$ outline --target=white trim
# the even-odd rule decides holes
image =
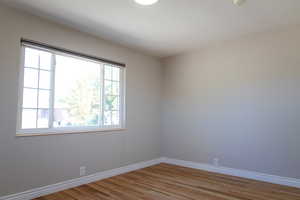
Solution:
[[[117,65],[104,62],[100,61],[91,60],[81,56],[48,49],[43,48],[32,45],[21,43],[21,63],[19,91],[19,95],[17,125],[16,136],[33,136],[61,134],[74,133],[83,133],[108,132],[124,130],[126,126],[125,101],[125,89],[126,85],[125,80],[125,68]],[[53,110],[55,106],[54,104],[55,92],[55,79],[56,57],[57,55],[61,55],[91,62],[98,63],[101,71],[101,98],[102,102],[101,113],[102,123],[97,126],[68,127],[53,127],[54,118],[53,115],[54,115]],[[25,53],[25,48],[30,48],[51,53],[51,70],[45,70],[51,72],[51,88],[47,91],[50,91],[49,102],[49,117],[48,128],[38,128],[39,94],[39,85],[40,73],[41,69],[37,67],[38,73],[38,85],[36,89],[38,91],[37,98],[37,108],[33,108],[36,110],[36,128],[28,129],[22,129],[22,113],[23,109],[30,109],[28,108],[23,108],[22,102],[24,86]],[[104,78],[105,66],[106,64],[113,68],[118,68],[120,72],[120,79],[118,82],[120,86],[119,103],[119,125],[104,125],[103,121],[104,119],[104,103],[105,99],[104,90]],[[39,58],[39,66],[40,64],[40,56]]]
[[[300,188],[300,179],[284,177],[256,172],[245,170],[235,169],[226,167],[216,166],[208,164],[181,160],[168,158],[161,158],[162,162],[165,163],[187,167],[202,170],[218,173],[245,178],[261,181],[267,182],[275,184],[283,185]]]
[[[53,128],[54,114],[55,91],[55,80],[56,62],[56,57],[52,52],[51,55],[51,62],[50,79],[50,85],[49,102],[49,111],[48,126],[49,128]]]
[[[22,125],[22,110],[23,98],[24,80],[24,74],[25,56],[25,48],[22,46],[20,46],[20,58],[19,75],[18,93],[18,101],[17,116],[16,131],[19,130]]]
[[[43,136],[60,135],[71,134],[93,134],[97,134],[114,133],[118,133],[128,130],[124,128],[104,128],[102,129],[95,129],[77,130],[67,130],[61,131],[63,130],[57,131],[46,131],[38,133],[37,131],[30,133],[29,131],[28,133],[22,132],[17,132],[16,137],[24,137]]]
[[[59,134],[78,133],[101,132],[108,132],[124,130],[124,129],[119,126],[109,126],[105,127],[75,127],[67,128],[69,127],[55,128],[46,128],[28,129],[22,129],[17,131],[17,136],[39,135],[43,134],[47,135]]]
[[[208,164],[194,162],[181,160],[162,157],[157,159],[152,160],[138,163],[114,169],[101,172],[87,176],[70,180],[63,182],[47,186],[34,189],[19,193],[6,196],[0,197],[0,200],[28,200],[60,191],[71,188],[86,184],[104,179],[125,173],[137,170],[147,167],[155,165],[161,163],[166,163],[186,167],[202,170],[218,173],[240,177],[277,184],[300,188],[300,179],[290,178],[266,174],[244,170],[230,168],[224,167],[219,167]]]
[[[6,196],[0,197],[0,200],[28,200],[53,193],[71,188],[86,184],[97,181],[114,176],[133,171],[154,165],[161,163],[162,161],[160,158],[152,160],[138,163],[114,169],[101,172],[87,176],[70,180],[55,184],[30,190],[23,192]]]

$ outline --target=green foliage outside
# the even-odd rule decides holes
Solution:
[[[84,79],[78,80],[73,88],[70,93],[59,101],[64,104],[67,110],[69,117],[68,122],[69,120],[69,126],[97,126],[99,121],[103,120],[102,119],[101,115],[99,115],[101,107],[100,94],[100,81],[95,77],[89,77]],[[113,110],[116,106],[116,101],[117,96],[106,96],[104,103],[104,108],[106,111]],[[110,93],[110,87],[106,88],[106,93]]]

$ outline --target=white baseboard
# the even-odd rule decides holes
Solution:
[[[11,195],[0,197],[0,200],[28,200],[46,195],[60,191],[86,184],[107,178],[125,173],[133,171],[154,165],[158,164],[162,162],[162,159],[161,160],[160,158],[152,160],[138,163],[118,168],[101,172],[87,176],[70,180],[63,182],[47,186],[34,189],[19,193]]]
[[[193,162],[187,161],[168,158],[161,158],[161,161],[165,163],[177,165],[181,166],[186,167],[203,170],[218,173],[235,176],[245,178],[261,181],[277,184],[300,188],[300,179],[291,178],[272,175],[256,172],[244,170],[229,168],[225,167],[215,166],[207,164]]]
[[[15,194],[6,196],[0,197],[0,200],[28,200],[60,191],[75,187],[97,181],[125,173],[133,171],[154,165],[161,163],[166,163],[186,167],[219,173],[229,175],[261,181],[277,184],[300,188],[300,179],[290,178],[266,174],[244,170],[230,168],[224,167],[219,167],[207,164],[193,162],[162,157],[157,159],[152,160],[138,163],[114,169],[101,172],[87,176],[70,180],[63,182],[43,187],[38,188]]]

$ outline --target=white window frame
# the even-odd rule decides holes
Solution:
[[[126,69],[125,67],[101,61],[97,61],[69,53],[67,53],[42,47],[28,44],[21,43],[21,59],[19,84],[18,105],[17,129],[16,134],[18,136],[24,136],[47,135],[59,134],[78,133],[91,133],[104,132],[119,131],[126,130],[126,104],[125,100],[126,92]],[[101,77],[100,81],[102,81],[101,86],[101,99],[102,101],[101,112],[102,117],[104,116],[103,112],[104,100],[103,98],[104,94],[104,66],[105,64],[120,68],[120,95],[119,93],[120,101],[119,110],[120,123],[118,126],[110,125],[104,125],[102,119],[102,125],[96,126],[70,127],[65,127],[53,128],[53,113],[55,93],[55,63],[51,63],[51,82],[50,91],[49,114],[49,128],[44,128],[22,129],[23,92],[24,88],[24,82],[25,60],[25,49],[26,47],[39,50],[46,51],[53,55],[59,55],[66,56],[97,63],[100,64],[101,72]],[[52,58],[52,62],[56,60]]]

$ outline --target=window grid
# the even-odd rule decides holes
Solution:
[[[39,67],[39,68],[30,67],[28,66],[24,66],[24,68],[37,70],[50,72],[52,70],[43,69]]]
[[[23,87],[24,89],[28,89],[39,90],[46,91],[50,91],[50,89],[39,88],[31,87]]]
[[[105,91],[104,103],[105,102],[110,98],[112,99],[110,104],[114,104],[114,101],[118,101],[116,102],[117,106],[117,109],[113,109],[114,107],[114,105],[110,105],[110,107],[108,110],[105,106],[104,109],[104,116],[106,119],[105,113],[108,114],[109,118],[109,122],[104,125],[108,125],[113,126],[119,124],[120,124],[120,109],[121,111],[120,104],[120,74],[118,71],[118,76],[115,76],[116,71],[113,67],[109,65],[105,65],[104,68],[105,68],[104,79],[104,86],[105,88],[108,87],[108,91],[109,92]],[[117,91],[119,92],[114,91],[115,88],[113,87],[117,87]],[[116,79],[113,78],[115,77]],[[116,119],[117,121],[114,120]]]
[[[39,115],[38,117],[39,113],[39,94],[40,80],[40,57],[39,55],[38,62],[38,82],[37,97],[37,103],[36,118],[36,128],[38,128],[38,121]]]
[[[47,51],[45,52],[51,53],[50,65],[50,69],[46,69],[42,68],[41,63],[41,55],[39,52],[37,66],[30,66],[26,65],[25,61],[26,57],[26,49],[31,48],[38,51],[42,49],[23,46],[24,49],[23,52],[24,65],[22,67],[25,74],[26,69],[37,70],[37,86],[33,87],[25,86],[25,79],[24,74],[23,77],[23,92],[25,89],[34,90],[37,92],[36,99],[36,104],[33,108],[29,107],[24,107],[24,99],[22,99],[22,104],[20,112],[20,122],[18,126],[18,130],[28,130],[32,130],[53,129],[54,117],[55,79],[56,53]],[[122,128],[123,123],[121,102],[123,102],[123,94],[121,82],[123,71],[121,68],[103,63],[99,63],[100,65],[100,99],[101,101],[99,110],[100,114],[98,118],[98,124],[97,128],[114,127]],[[21,128],[24,127],[22,124],[24,110],[28,110],[35,111],[35,127],[29,128]],[[49,85],[44,88],[41,85],[41,72],[48,72],[50,77],[49,80]],[[48,107],[41,104],[41,94],[43,90],[48,92],[49,99],[47,103]],[[46,115],[48,119],[48,123],[47,127],[43,127],[45,126],[39,122],[41,115]],[[110,122],[106,123],[107,119],[105,119],[105,112],[109,112],[109,121]],[[110,78],[106,78],[106,70],[110,70]],[[117,71],[118,75],[117,80],[113,77],[114,71]],[[109,106],[105,105],[107,98],[111,98]],[[82,129],[88,128],[88,126],[83,126]],[[24,98],[24,93],[21,97]],[[109,87],[108,89],[105,87]]]
[[[48,96],[50,96],[51,89],[49,88],[50,89],[41,88],[41,71],[49,72],[51,75],[51,68],[50,70],[44,69],[41,68],[41,56],[40,52],[36,55],[38,55],[38,62],[37,62],[35,67],[33,66],[29,66],[24,63],[24,73],[26,69],[30,69],[34,72],[35,70],[37,74],[37,83],[36,87],[32,87],[24,86],[22,90],[26,89],[34,91],[36,91],[36,105],[33,107],[27,107],[23,105],[24,101],[22,103],[22,114],[24,110],[34,110],[35,112],[35,127],[32,128],[41,128],[39,127],[39,123],[40,117],[39,119],[40,112],[41,114],[43,110],[49,110],[49,105],[46,107],[41,106],[40,101],[40,93],[43,91],[48,91]],[[31,48],[25,48],[24,50],[26,54],[26,50],[30,49]],[[24,59],[25,61],[26,57],[24,54]],[[24,78],[24,85],[26,80]],[[33,50],[36,51],[38,50]]]
[[[105,71],[103,63],[100,67],[100,77],[101,81],[100,88],[100,98],[103,99],[105,98],[104,91],[104,75]],[[99,124],[102,126],[104,126],[104,102],[102,99],[100,106],[101,104],[100,109],[100,116],[102,117],[99,117]]]

